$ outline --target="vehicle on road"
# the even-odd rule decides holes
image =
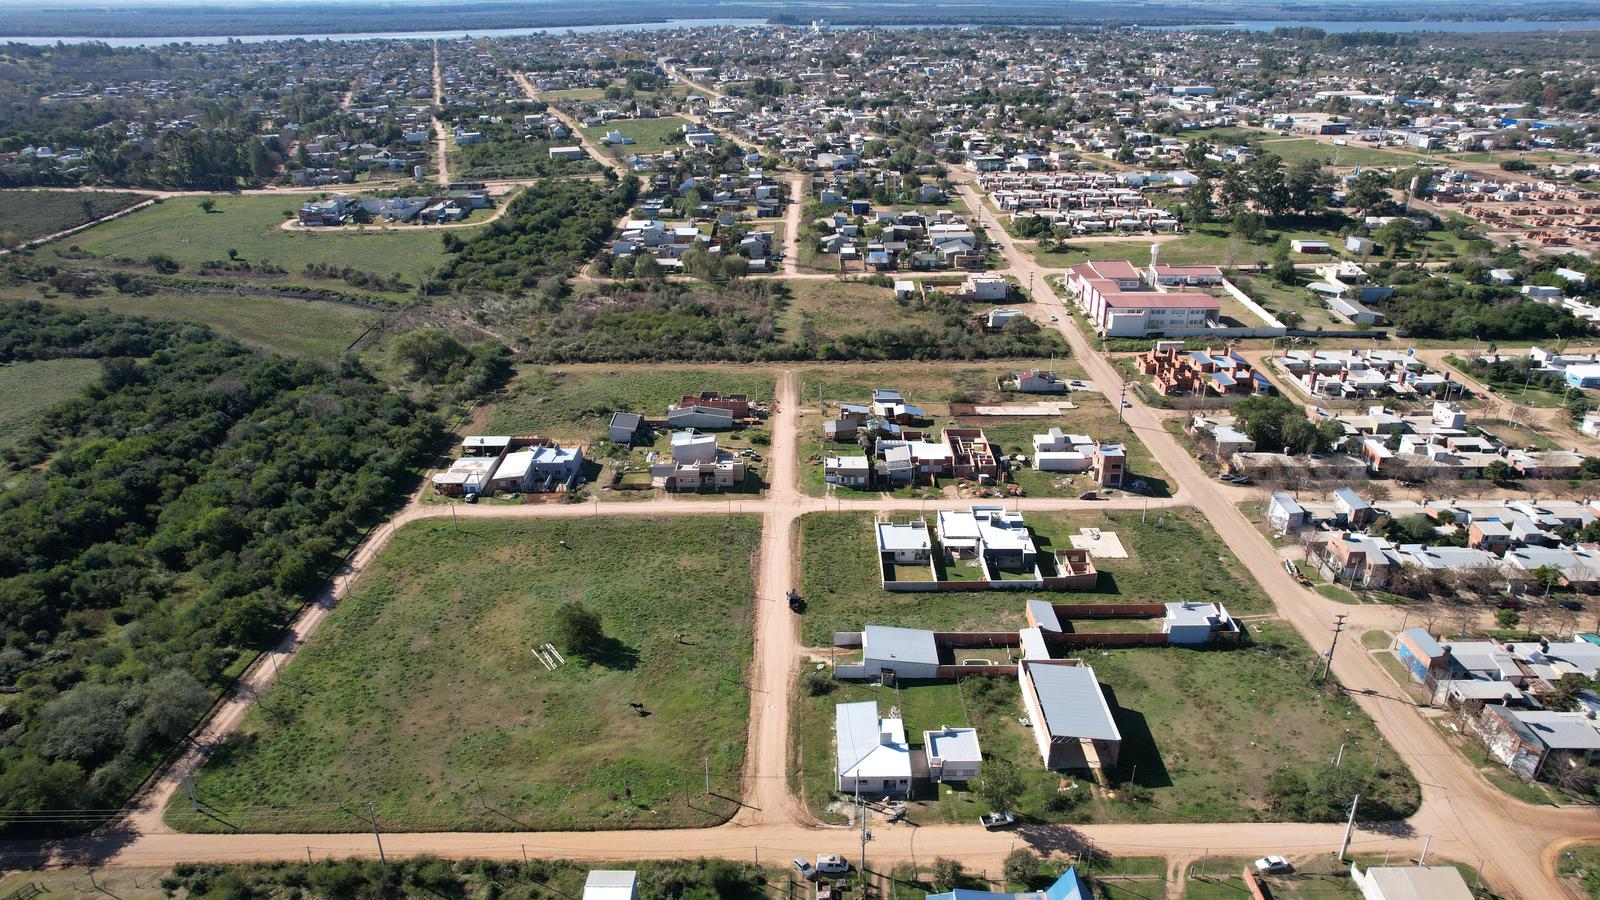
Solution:
[[[1016,820],[1014,814],[1010,812],[992,812],[980,816],[980,823],[985,829],[994,830],[1006,828],[1014,824]]]
[[[788,605],[792,612],[799,613],[803,613],[805,609],[805,602],[795,589],[790,589],[787,593],[787,599]]]
[[[824,853],[818,855],[815,867],[818,874],[831,876],[847,874],[850,869],[849,864],[841,854]]]
[[[1282,856],[1273,855],[1257,859],[1253,865],[1259,874],[1270,875],[1289,874],[1294,870],[1292,865]]]
[[[1052,323],[1059,322],[1059,317],[1055,315],[1051,315],[1048,320]]]
[[[1078,497],[1079,500],[1094,500],[1098,499],[1098,495],[1096,491],[1091,490],[1082,492]]]

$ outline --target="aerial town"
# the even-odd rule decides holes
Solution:
[[[420,4],[384,23],[364,0],[302,6],[59,9],[26,0],[0,42],[0,897],[223,898],[1203,898],[1421,900],[1600,898],[1600,3],[1485,11],[1447,3],[1425,20],[1378,0],[1341,2],[1319,19],[1290,4],[1087,13],[1052,0],[916,16],[861,0],[772,12],[740,0],[719,20],[681,4],[552,4]]]

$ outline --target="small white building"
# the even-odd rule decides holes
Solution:
[[[961,728],[943,725],[939,731],[923,731],[923,744],[928,766],[930,779],[935,782],[966,782],[978,777],[981,771],[982,757],[976,730],[972,728]]]
[[[1169,642],[1173,644],[1202,644],[1210,642],[1214,633],[1221,631],[1233,631],[1236,626],[1224,607],[1218,603],[1185,601],[1165,604],[1166,610],[1161,630],[1168,635]]]
[[[639,900],[637,873],[630,870],[592,870],[587,875],[582,900]]]
[[[1024,317],[1024,313],[1015,309],[1001,307],[989,311],[986,318],[986,327],[992,330],[997,330],[1003,328],[1013,320]]]

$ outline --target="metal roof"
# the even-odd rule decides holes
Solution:
[[[1020,663],[1029,675],[1045,721],[1043,725],[1053,737],[1106,740],[1120,740],[1120,734],[1092,668],[1088,666],[1029,660]]]
[[[937,665],[939,660],[938,652],[932,631],[917,629],[867,625],[864,630],[863,645],[865,657],[874,660],[893,660],[903,662]]]

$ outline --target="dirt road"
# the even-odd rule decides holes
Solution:
[[[1549,809],[1516,802],[1488,783],[1410,703],[1393,697],[1393,682],[1368,654],[1349,649],[1333,659],[1333,672],[1377,723],[1381,733],[1417,776],[1422,786],[1423,807],[1407,824],[1418,836],[1430,834],[1438,854],[1463,861],[1483,860],[1485,876],[1512,895],[1533,898],[1569,895],[1545,862],[1559,845],[1583,837],[1600,839],[1600,813],[1581,808]],[[1242,514],[1229,496],[1160,425],[1159,417],[1135,399],[1124,417],[1164,468],[1261,583],[1282,616],[1314,647],[1327,646],[1334,614],[1355,612],[1297,584],[1284,570],[1270,543]],[[1044,278],[1048,272],[1018,250],[966,181],[957,187],[996,240],[1019,278],[1036,273],[1034,317],[1059,316],[1059,327],[1096,385],[1113,398],[1120,393],[1121,375],[1074,326],[1064,304]]]

